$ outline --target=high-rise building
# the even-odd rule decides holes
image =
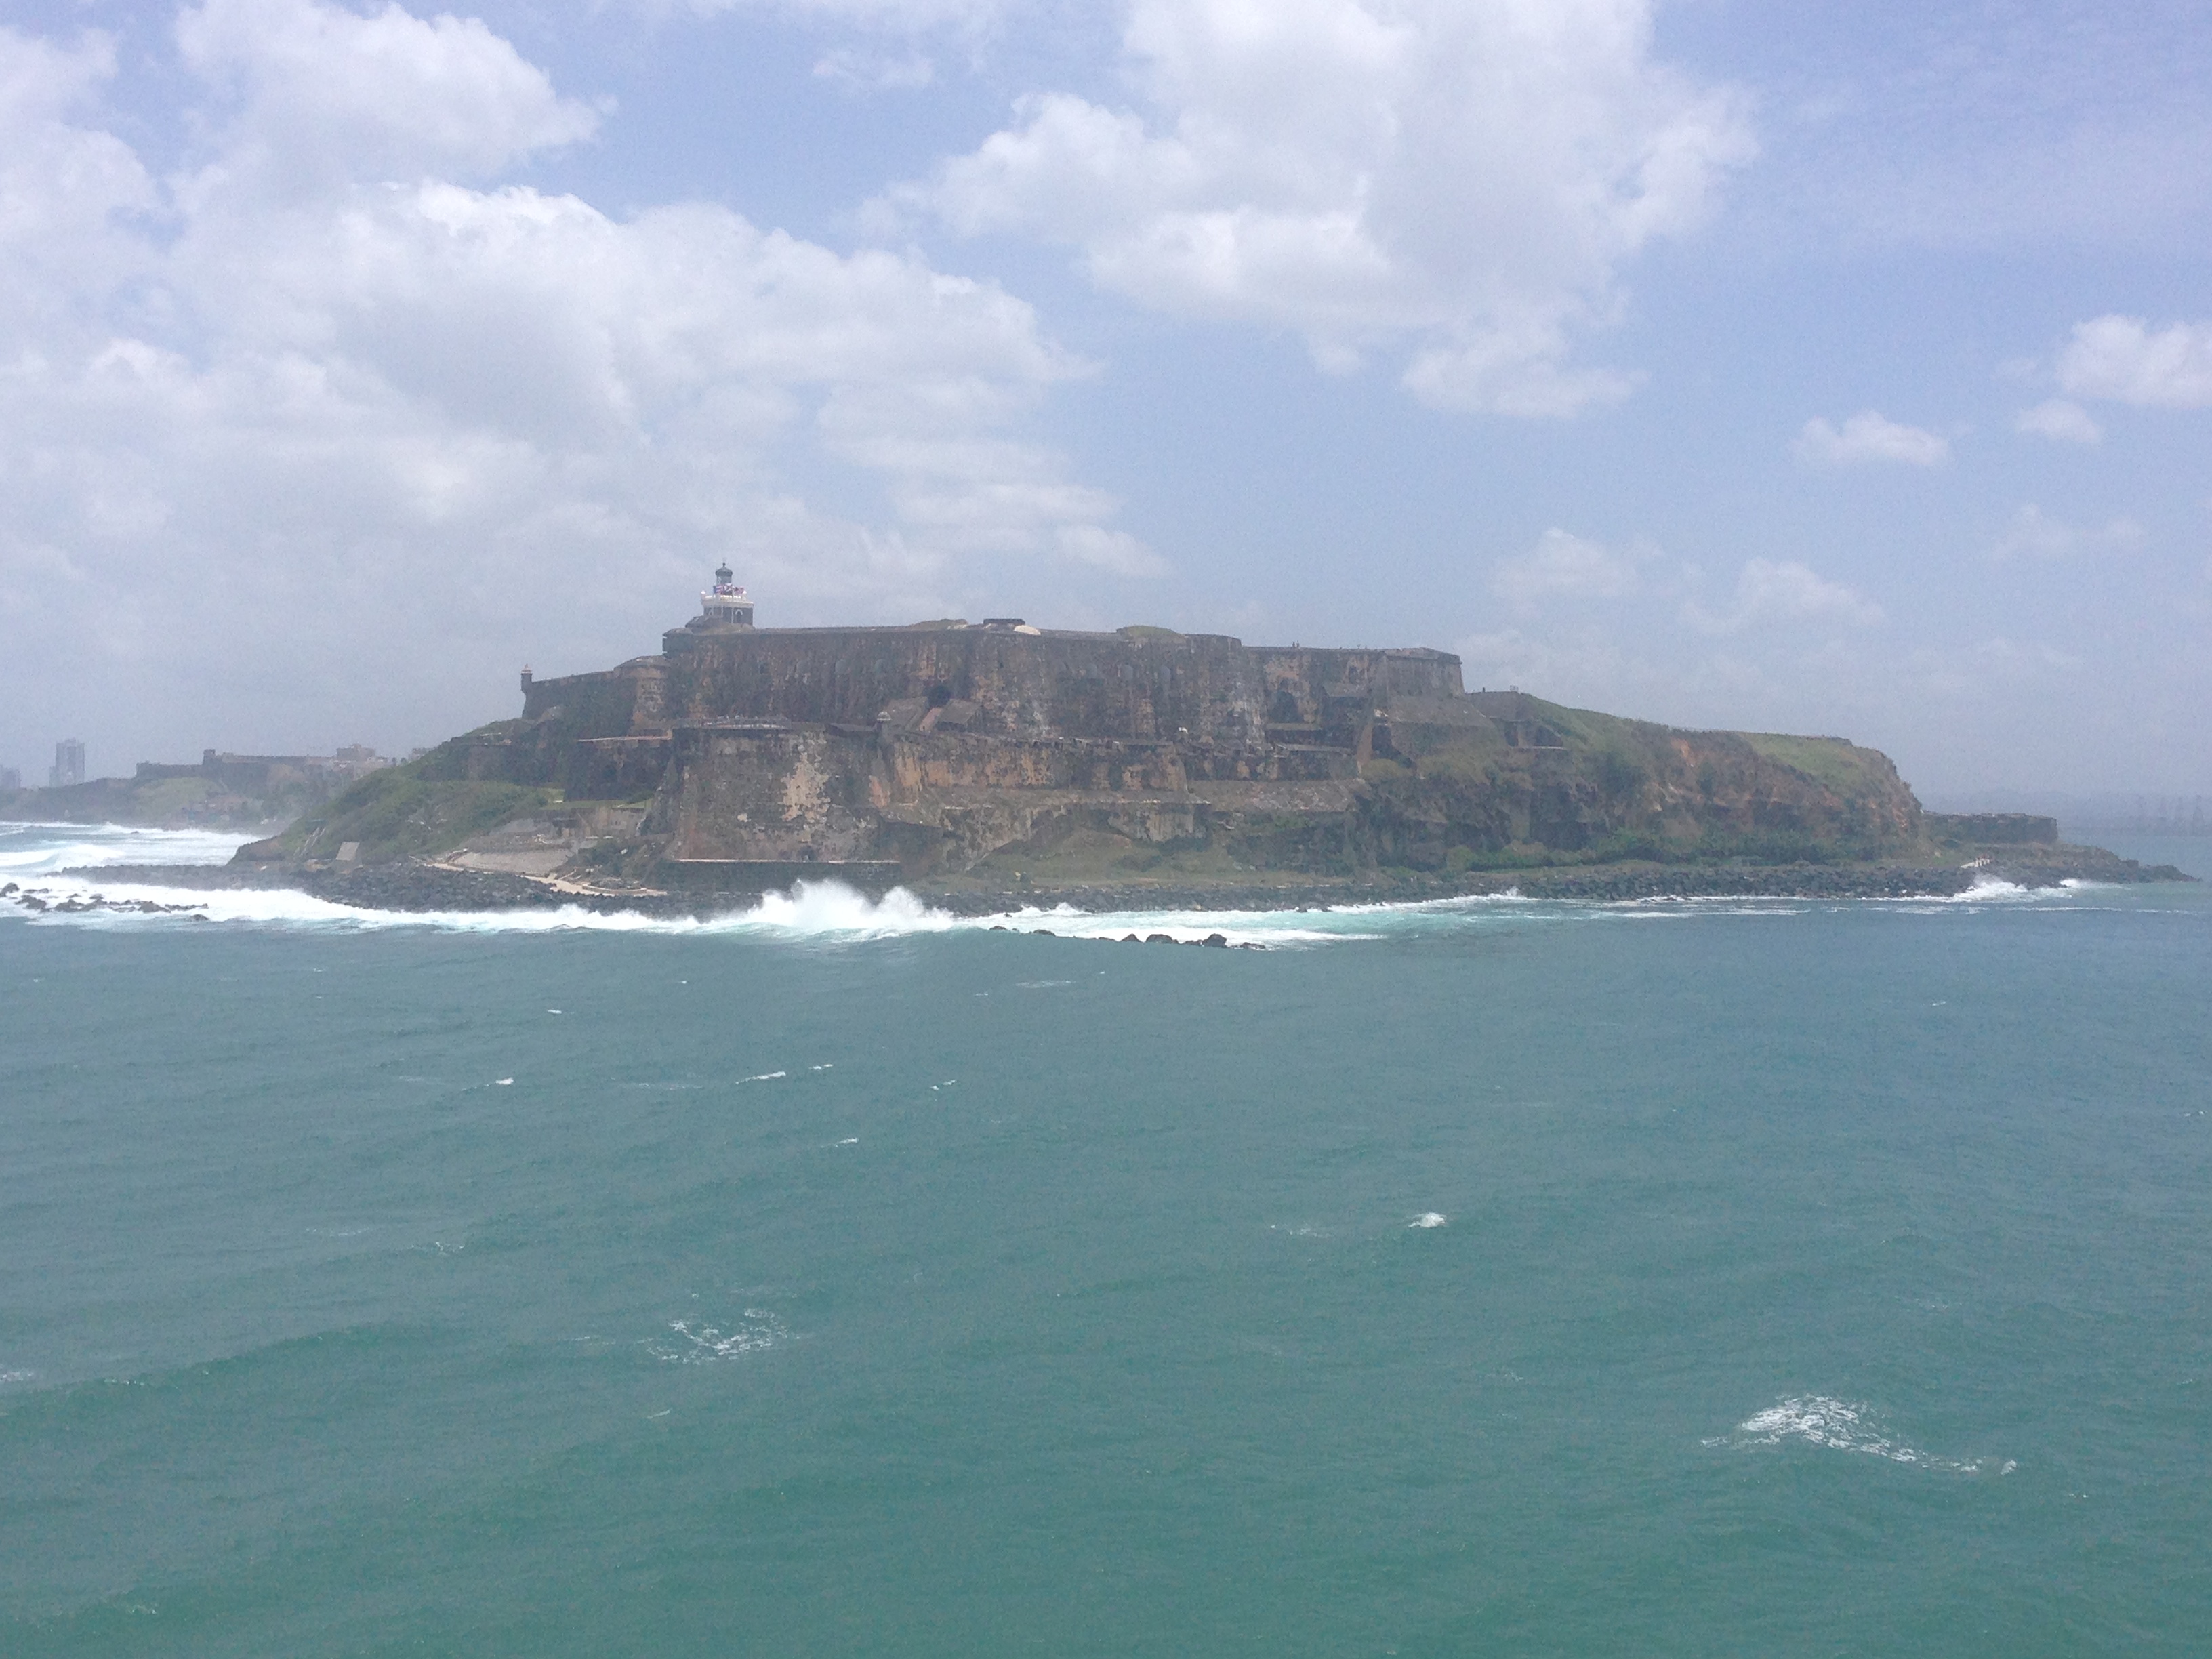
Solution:
[[[80,739],[66,738],[57,743],[54,763],[50,771],[49,787],[58,787],[83,783],[86,774],[86,754],[84,744]]]
[[[11,767],[0,766],[0,793],[16,791],[22,787],[20,770]]]

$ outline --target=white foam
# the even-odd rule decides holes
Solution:
[[[1942,896],[1934,902],[1946,905],[2010,904],[2026,902],[2047,903],[2081,892],[2107,890],[2117,884],[2069,878],[2051,884],[2030,887],[1994,877],[1977,875],[1972,885],[1960,893]]]
[[[793,892],[767,895],[750,908],[707,917],[647,915],[634,910],[598,911],[580,906],[476,911],[389,911],[343,904],[290,889],[192,890],[87,878],[26,882],[26,891],[51,905],[101,897],[105,907],[65,913],[50,910],[32,918],[41,922],[125,927],[168,925],[197,913],[213,921],[276,927],[375,931],[409,928],[473,933],[550,933],[598,932],[675,935],[749,934],[789,939],[864,939],[947,931],[985,925],[931,908],[902,888],[877,902],[836,882],[800,883]],[[114,907],[138,904],[173,907],[157,915]]]
[[[1786,1398],[1740,1423],[1731,1435],[1707,1440],[1707,1445],[1730,1445],[1741,1449],[1777,1446],[1791,1441],[1953,1473],[1974,1474],[1991,1469],[1990,1460],[1960,1460],[1930,1455],[1879,1431],[1868,1404],[1809,1395]],[[2017,1464],[2008,1460],[1992,1470],[1999,1474],[2011,1473]]]
[[[1650,899],[1607,902],[1527,899],[1518,890],[1452,898],[1274,909],[1080,911],[1066,904],[963,918],[931,906],[902,888],[874,900],[835,880],[807,881],[724,913],[703,917],[651,915],[633,909],[597,910],[580,905],[498,910],[398,912],[349,905],[289,889],[197,890],[132,879],[132,864],[223,863],[246,837],[210,832],[137,830],[120,826],[0,826],[0,878],[15,880],[49,908],[40,912],[0,902],[0,914],[41,924],[132,929],[204,921],[268,928],[363,931],[414,929],[461,933],[634,933],[665,936],[729,936],[833,944],[988,930],[1100,942],[1163,934],[1178,944],[1197,944],[1217,933],[1231,945],[1289,948],[1452,935],[1471,929],[1606,920],[1803,915],[1802,902],[1760,898]],[[2065,895],[1984,878],[1965,893],[1942,899],[1878,902],[1911,910],[2059,899]],[[1020,988],[1060,988],[1066,981],[1037,977]],[[103,872],[62,878],[59,870],[81,867]]]
[[[90,825],[0,822],[0,882],[26,879],[67,868],[163,865],[222,865],[241,847],[255,836],[204,830],[168,830],[109,824]]]
[[[1944,896],[1936,902],[1949,904],[1965,904],[2017,902],[2035,897],[2038,890],[1998,878],[1977,873],[1971,887],[1959,893]]]
[[[1448,1218],[1441,1212],[1429,1212],[1414,1216],[1407,1224],[1409,1229],[1420,1230],[1441,1228],[1447,1224]]]
[[[671,1321],[669,1328],[680,1340],[674,1343],[648,1342],[648,1351],[664,1363],[689,1364],[716,1362],[764,1350],[787,1337],[788,1332],[773,1316],[760,1310],[746,1309],[742,1316],[744,1322],[729,1330],[687,1320]]]

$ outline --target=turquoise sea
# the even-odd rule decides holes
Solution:
[[[1169,919],[1024,916],[972,923],[822,889],[704,926],[583,916],[368,918],[289,895],[216,895],[199,915],[0,915],[0,1643],[6,1655],[2097,1655],[2212,1652],[2212,896],[2168,886],[1979,891],[1954,902],[1519,902],[1171,920],[1271,948],[1231,951],[1103,942]],[[59,896],[64,864],[223,856],[219,838],[0,827],[0,876]],[[2212,874],[2203,840],[2121,848]]]

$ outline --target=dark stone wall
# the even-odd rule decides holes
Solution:
[[[558,721],[567,739],[627,735],[635,729],[640,685],[634,665],[627,664],[615,669],[530,682],[525,684],[523,720],[532,722]]]
[[[1246,647],[1231,636],[1203,635],[1025,633],[971,628],[767,629],[668,636],[661,717],[673,724],[735,719],[779,719],[799,724],[870,726],[888,706],[908,699],[975,704],[967,729],[983,734],[1130,741],[1200,741],[1245,744],[1266,741],[1271,726],[1301,731],[1309,739],[1351,747],[1376,710],[1395,696],[1439,698],[1460,694],[1460,662],[1446,653],[1419,651]],[[532,686],[528,708],[550,708],[556,697]],[[599,694],[564,690],[562,702]],[[595,676],[543,684],[568,687]]]
[[[563,754],[558,779],[568,799],[580,800],[637,801],[651,796],[659,789],[667,773],[672,740],[669,733],[650,733],[642,735],[580,738]]]

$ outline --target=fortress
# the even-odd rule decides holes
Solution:
[[[560,790],[567,846],[613,841],[650,849],[659,879],[728,887],[786,880],[793,866],[838,866],[859,878],[949,877],[1058,860],[1139,866],[1165,856],[1224,869],[1445,868],[1516,846],[1577,848],[1629,832],[1692,839],[1719,830],[1889,842],[1918,835],[1918,808],[1883,756],[1840,741],[1686,732],[1560,708],[1516,691],[1466,691],[1458,658],[1437,649],[1250,647],[1231,636],[1134,626],[1108,633],[1044,629],[1015,617],[844,628],[763,628],[726,565],[691,621],[665,634],[661,653],[601,672],[540,680],[524,670],[522,717],[453,740],[419,763],[420,775]]]

